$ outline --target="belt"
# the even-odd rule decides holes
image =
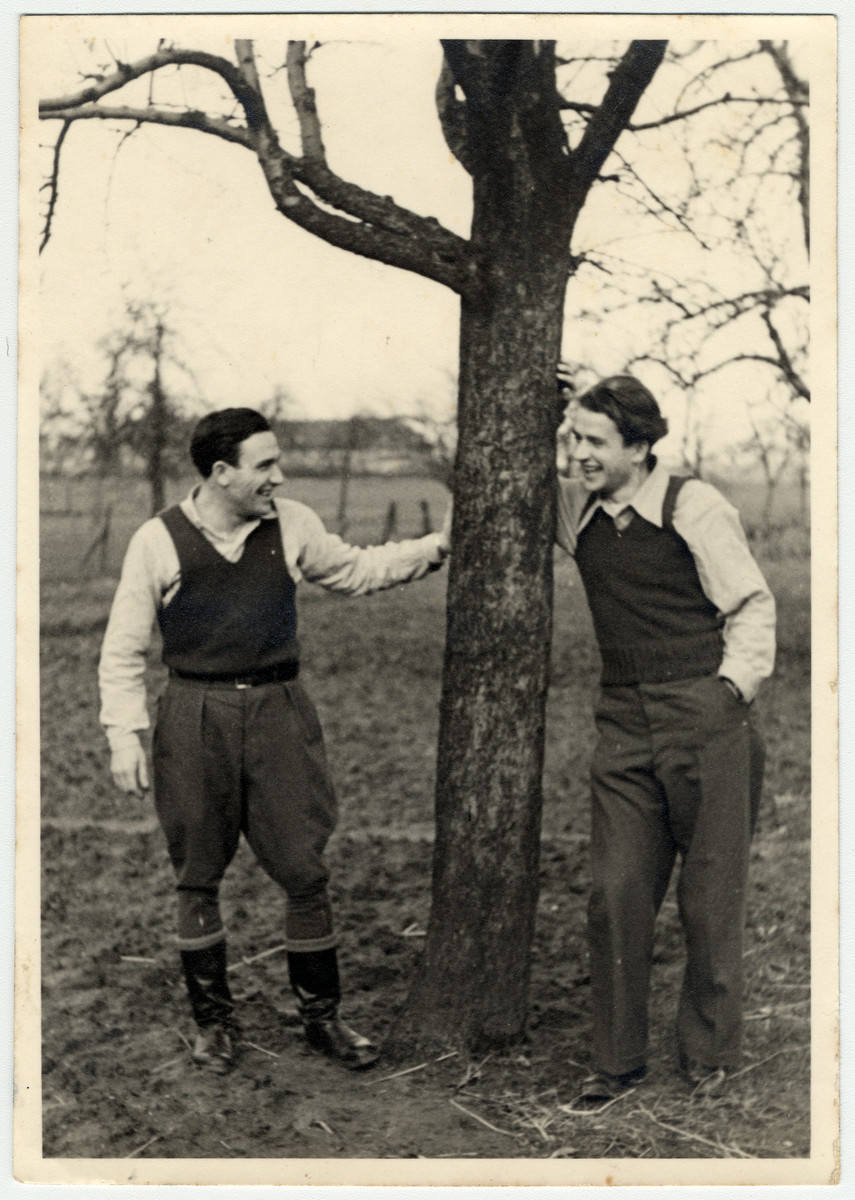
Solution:
[[[273,683],[291,681],[297,678],[299,673],[299,662],[289,662],[255,672],[237,675],[229,674],[195,674],[171,668],[170,675],[184,682],[188,682],[204,686],[242,689],[255,687]]]

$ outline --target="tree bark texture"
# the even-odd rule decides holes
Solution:
[[[467,160],[473,165],[474,211],[471,242],[474,284],[462,296],[457,460],[454,481],[455,509],[439,743],[432,907],[424,952],[407,1002],[387,1047],[391,1054],[454,1045],[471,1050],[510,1042],[523,1033],[537,898],[545,703],[551,629],[555,488],[556,363],[559,357],[563,302],[569,271],[573,212],[566,201],[570,173],[561,140],[534,110],[542,103],[541,68],[523,43],[510,43],[510,52],[466,64],[476,74],[467,97]]]

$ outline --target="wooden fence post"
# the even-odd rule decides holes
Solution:
[[[85,567],[90,558],[94,556],[95,551],[99,550],[99,563],[101,576],[105,576],[107,572],[111,520],[112,514],[112,504],[108,504],[104,510],[102,522],[84,554],[80,567]]]
[[[422,532],[425,536],[433,531],[433,526],[429,502],[425,499],[420,500],[420,506],[422,518]]]
[[[391,500],[389,504],[380,540],[381,544],[390,540],[396,531],[397,525],[397,506],[395,500]]]

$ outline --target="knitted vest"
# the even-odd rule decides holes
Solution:
[[[611,518],[600,507],[579,535],[575,556],[588,599],[602,660],[602,681],[603,686],[661,682],[712,673],[721,665],[723,619],[704,593],[690,549],[671,524],[677,495],[687,478],[671,476],[665,496],[662,529],[635,513],[630,523],[620,534]]]
[[[168,667],[193,674],[246,674],[298,661],[299,654],[296,633],[295,586],[284,563],[279,520],[262,520],[245,541],[243,554],[236,563],[227,562],[177,506],[159,514],[175,545],[181,570],[181,582],[171,602],[157,614],[163,641],[163,661]]]

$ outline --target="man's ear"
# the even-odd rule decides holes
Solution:
[[[640,464],[646,461],[651,449],[651,444],[646,441],[632,443],[632,459],[635,464]]]
[[[217,460],[213,465],[210,478],[215,483],[221,486],[227,486],[230,480],[232,472],[234,468],[229,464],[222,460]]]

